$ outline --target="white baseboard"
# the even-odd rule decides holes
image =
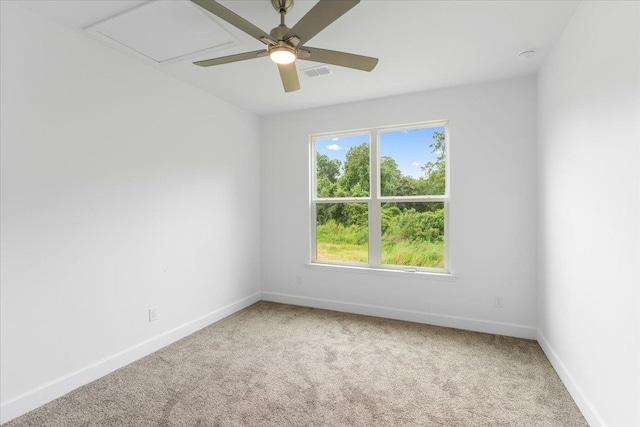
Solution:
[[[538,330],[538,335],[537,340],[555,370],[579,408],[588,423],[591,427],[604,427],[606,424],[584,392],[566,366],[547,340],[542,332]]]
[[[268,292],[262,292],[262,299],[267,301],[345,312],[427,324],[514,337],[532,339],[537,339],[537,328],[523,325],[490,321],[409,310],[339,301]]]
[[[230,315],[259,301],[261,294],[258,292],[200,317],[166,332],[85,367],[20,395],[0,403],[0,423],[5,423],[36,408],[64,395],[77,388],[131,363]]]

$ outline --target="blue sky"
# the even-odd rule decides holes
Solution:
[[[403,131],[382,132],[380,139],[380,156],[388,156],[393,158],[404,175],[416,177],[425,176],[420,167],[429,161],[435,161],[435,156],[431,151],[430,144],[434,142],[433,133],[437,131],[443,132],[445,127],[434,127]],[[336,138],[330,138],[317,140],[316,147],[318,153],[326,155],[332,159],[339,159],[344,163],[348,149],[364,142],[370,142],[368,134]]]

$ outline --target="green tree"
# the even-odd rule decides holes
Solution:
[[[349,225],[350,221],[348,213],[344,208],[349,204],[343,203],[329,203],[325,204],[317,204],[317,220],[318,224],[324,224],[331,220],[338,224],[345,225]]]
[[[337,183],[332,183],[328,177],[324,176],[318,180],[317,185],[317,197],[324,198],[335,197],[339,190]]]
[[[370,156],[369,143],[363,142],[362,144],[350,148],[347,152],[343,170],[343,174],[338,180],[339,185],[351,195],[351,190],[355,188],[356,184],[360,184],[360,189],[365,191],[364,196],[368,196],[370,185],[369,176]]]
[[[329,182],[334,183],[337,181],[340,174],[341,167],[342,165],[340,160],[336,159],[331,159],[326,155],[318,153],[316,155],[317,175],[317,179],[319,183],[325,176]]]
[[[445,142],[445,132],[434,132],[433,136],[434,142],[429,146],[436,155],[436,160],[433,162],[427,162],[421,169],[425,174],[426,178],[422,189],[422,194],[433,195],[445,194],[446,171]]]
[[[403,175],[398,181],[395,191],[395,195],[400,196],[408,196],[421,195],[419,188],[419,183],[422,179],[424,182],[424,178],[417,179],[409,175]],[[403,210],[410,209],[415,209],[420,211],[423,203],[401,202],[397,204],[398,208]]]
[[[380,176],[381,181],[380,183],[382,196],[393,196],[397,195],[396,189],[400,181],[403,176],[395,160],[391,157],[387,156],[383,156],[380,160]]]
[[[400,196],[407,196],[420,195],[417,192],[417,179],[409,175],[403,175],[398,181],[396,188],[395,195]]]

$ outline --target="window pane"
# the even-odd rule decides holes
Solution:
[[[439,268],[444,268],[444,202],[412,202],[410,203],[386,203],[382,205],[382,263],[394,265]]]
[[[316,227],[317,245],[317,260],[324,261],[338,261],[356,263],[368,263],[368,205],[364,203],[331,203],[331,204],[317,204],[317,223]]]
[[[445,195],[445,128],[442,126],[409,130],[382,132],[380,136],[380,183],[382,196]]]
[[[368,134],[320,139],[316,141],[316,172],[317,198],[340,197],[368,197],[370,192],[369,170],[370,166],[370,138]]]

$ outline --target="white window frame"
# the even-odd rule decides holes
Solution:
[[[394,126],[374,127],[360,130],[332,132],[310,135],[310,238],[310,254],[311,264],[360,267],[375,269],[428,272],[442,274],[450,274],[449,240],[450,188],[450,140],[449,120],[439,120]],[[429,128],[445,127],[445,195],[411,196],[381,196],[379,182],[380,173],[379,142],[381,133]],[[381,259],[381,217],[381,209],[382,203],[390,203],[404,202],[442,202],[444,206],[444,268],[436,268],[382,264]],[[329,138],[353,136],[356,135],[369,135],[370,141],[370,184],[369,197],[317,198],[316,141]],[[317,220],[316,216],[318,204],[328,204],[330,203],[366,203],[368,207],[369,240],[368,245],[368,263],[354,263],[317,259]]]

